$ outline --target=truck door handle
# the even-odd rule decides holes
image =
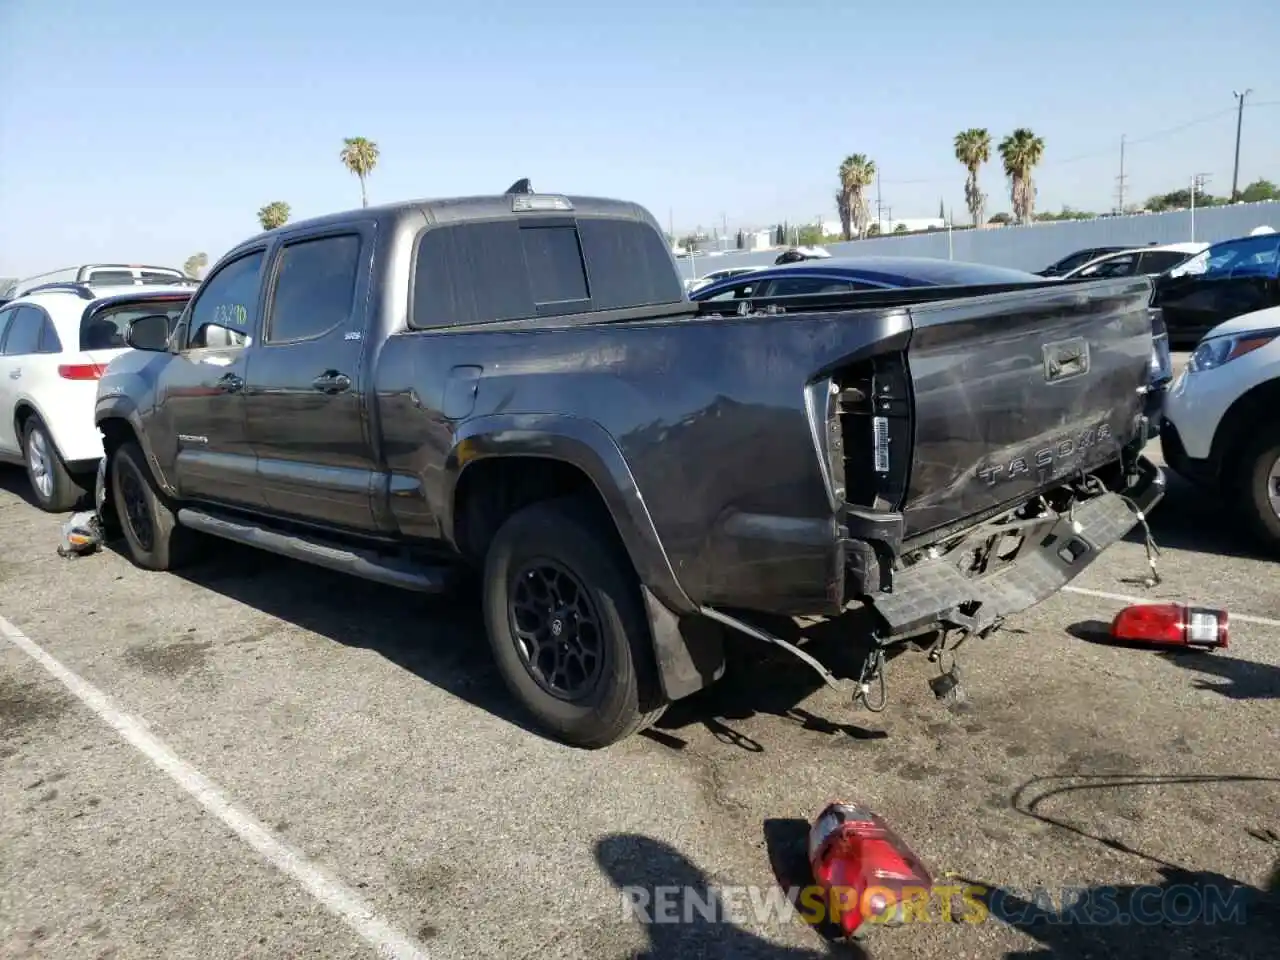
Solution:
[[[17,368],[10,371],[9,378],[15,380],[20,379],[21,375],[21,368]]]
[[[311,383],[315,389],[325,393],[333,394],[343,392],[351,387],[351,379],[346,375],[337,371],[329,370],[314,379]]]
[[[231,393],[239,392],[244,387],[244,379],[233,373],[226,373],[216,381],[215,385],[217,389],[224,392]]]

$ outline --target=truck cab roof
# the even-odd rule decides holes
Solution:
[[[571,322],[664,317],[693,311],[671,251],[655,218],[638,203],[605,198],[512,192],[507,194],[416,200],[350,210],[286,224],[249,238],[225,254],[210,271],[211,278],[230,262],[264,250],[272,258],[274,250],[341,233],[366,233],[385,253],[375,281],[393,296],[410,295],[403,316],[411,329],[452,328],[499,322],[536,325],[550,318]]]
[[[246,239],[237,248],[253,245],[266,237],[372,219],[382,222],[405,223],[417,226],[532,215],[566,215],[576,217],[605,217],[638,220],[659,228],[651,214],[640,204],[608,198],[543,194],[496,194],[460,197],[422,198],[336,212],[289,223]],[[531,205],[528,209],[514,209],[517,197]]]

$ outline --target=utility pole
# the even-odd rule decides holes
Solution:
[[[1122,134],[1120,144],[1120,171],[1117,180],[1117,190],[1118,200],[1116,213],[1120,214],[1124,213],[1125,201],[1126,176],[1125,171],[1125,145],[1126,137]]]
[[[877,198],[876,202],[877,210],[877,231],[878,235],[883,235],[884,230],[883,226],[881,192],[881,184],[879,171],[877,170],[876,180],[877,192]]]
[[[1202,194],[1209,175],[1206,173],[1198,173],[1191,178],[1190,193],[1190,239],[1193,243],[1195,239],[1195,198],[1198,189]]]
[[[1238,194],[1238,179],[1240,156],[1241,133],[1243,110],[1245,98],[1252,92],[1251,88],[1240,92],[1233,90],[1233,95],[1238,101],[1238,112],[1232,185],[1230,201],[1234,203]]]

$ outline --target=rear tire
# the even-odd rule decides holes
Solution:
[[[595,749],[616,743],[655,721],[666,708],[659,691],[649,627],[636,576],[624,551],[612,536],[598,532],[607,518],[597,519],[586,505],[570,499],[536,503],[515,513],[500,528],[487,551],[484,575],[484,609],[487,631],[497,665],[507,687],[539,725],[557,739],[574,746]]]
[[[1263,547],[1272,554],[1280,555],[1280,426],[1273,425],[1261,431],[1243,450],[1236,463],[1232,496],[1235,506],[1246,526]]]
[[[25,422],[22,433],[24,462],[35,502],[42,510],[52,513],[70,512],[88,492],[68,470],[53,442],[50,432],[39,416],[32,414]]]
[[[177,521],[176,512],[159,488],[139,446],[130,440],[116,448],[110,459],[111,480],[110,485],[117,518],[134,564],[147,570],[162,571],[177,569],[189,562],[195,554],[195,533],[180,526]]]

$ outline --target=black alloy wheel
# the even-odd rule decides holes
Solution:
[[[513,577],[509,587],[509,610],[510,626],[521,662],[534,680],[543,690],[562,700],[577,701],[590,692],[599,680],[604,663],[600,618],[582,581],[562,564],[549,558],[537,558],[522,565]]]

